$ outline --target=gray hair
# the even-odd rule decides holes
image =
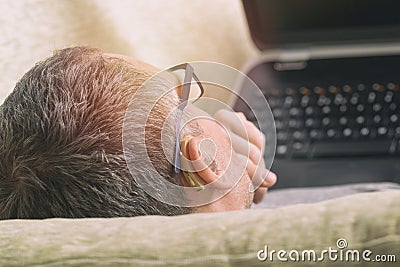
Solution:
[[[152,73],[146,73],[122,60],[114,58],[106,58],[101,51],[86,47],[74,47],[58,51],[50,58],[37,64],[23,76],[0,108],[0,219],[19,218],[80,217],[104,217],[150,215],[173,215],[189,213],[190,209],[169,205],[156,200],[144,192],[136,183],[127,167],[122,148],[122,127],[125,111],[133,94]],[[171,96],[160,101],[153,114],[153,122],[148,125],[149,154],[153,161],[158,163],[158,170],[161,175],[172,182],[179,183],[170,173],[172,166],[159,151],[160,133],[165,112],[178,104],[178,96]],[[132,175],[146,175],[139,172]]]

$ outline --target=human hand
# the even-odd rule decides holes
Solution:
[[[268,189],[276,183],[277,175],[266,168],[263,156],[265,149],[265,137],[263,133],[259,131],[257,127],[251,122],[247,120],[243,113],[239,112],[234,112],[226,110],[220,110],[213,115],[215,119],[225,126],[229,133],[234,151],[248,159],[247,163],[246,170],[253,183],[253,187],[258,187],[255,192],[253,202],[258,203],[262,201]]]

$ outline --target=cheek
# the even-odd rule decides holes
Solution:
[[[232,160],[229,165],[229,167],[226,173],[227,177],[232,180],[235,184],[233,189],[231,192],[232,200],[232,204],[235,204],[236,209],[240,209],[249,208],[253,201],[252,184],[250,177],[249,177],[245,168],[246,166],[246,159],[233,151]]]
[[[243,178],[246,179],[247,183],[248,193],[246,205],[246,208],[250,208],[253,202],[254,198],[254,187],[252,182],[251,181],[250,177],[249,177],[246,172],[246,176],[248,176]]]
[[[218,171],[223,173],[227,169],[232,159],[233,150],[230,139],[228,134],[222,126],[215,122],[214,122],[208,120],[203,122],[203,126],[205,130],[207,136],[211,139],[214,144],[213,147],[216,151],[214,149],[215,155],[215,159],[218,165]]]
[[[216,138],[217,150],[217,160],[221,162],[221,169],[226,170],[230,164],[233,159],[234,153],[232,145],[229,136],[221,126],[219,126],[219,131],[216,131],[217,133],[215,137]]]
[[[254,195],[255,194],[250,192],[252,192],[252,187],[253,187],[250,179],[246,171],[239,181],[233,191],[235,195],[235,199],[237,208],[239,209],[243,209],[250,208],[252,204]]]
[[[229,142],[220,142],[220,146],[217,151],[217,155],[216,158],[217,162],[219,162],[220,169],[225,171],[228,167],[229,166],[231,161],[232,161],[233,152]]]

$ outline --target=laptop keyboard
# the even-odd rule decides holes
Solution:
[[[269,90],[266,96],[275,119],[277,134],[277,142],[276,157],[281,158],[303,158],[383,155],[390,156],[400,155],[400,92],[399,83],[389,82],[383,83],[356,83],[339,85],[304,87],[306,86],[276,88]]]

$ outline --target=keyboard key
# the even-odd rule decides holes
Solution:
[[[345,128],[343,131],[343,135],[346,137],[350,137],[352,134],[352,130],[349,128]]]
[[[339,123],[342,127],[343,126],[347,125],[348,121],[347,117],[342,116],[341,118],[340,116]]]
[[[325,126],[329,126],[331,123],[331,119],[328,117],[324,117],[322,120],[322,125]]]
[[[311,90],[309,88],[305,87],[301,87],[300,90],[299,90],[302,95],[310,95],[311,94]]]
[[[359,101],[359,95],[356,93],[354,93],[352,97],[350,99],[350,103],[353,105],[357,105]]]
[[[269,99],[268,102],[269,105],[271,109],[274,109],[278,107],[281,107],[283,103],[283,100],[282,99],[272,98],[273,99]]]
[[[302,140],[306,139],[306,135],[305,131],[302,131],[298,130],[293,132],[293,136],[294,140]]]
[[[294,145],[291,147],[295,150],[299,150],[303,148],[304,146],[304,144],[300,142],[296,142],[292,144]]]
[[[267,93],[272,96],[276,99],[282,99],[279,97],[283,96],[283,90],[277,88],[273,88],[268,92]]]
[[[389,90],[396,91],[400,90],[399,89],[399,85],[393,83],[389,83],[387,86]]]
[[[285,127],[286,125],[282,122],[284,121],[279,120],[275,120],[275,126],[278,131],[283,130]]]
[[[340,93],[340,89],[338,87],[334,86],[330,86],[329,85],[328,90],[331,94],[336,94]]]
[[[272,111],[272,112],[275,118],[281,118],[283,117],[285,113],[283,109],[279,108],[277,108]]]
[[[303,127],[303,120],[297,119],[290,119],[288,123],[289,128],[294,129],[298,129]]]
[[[387,103],[391,103],[393,99],[393,92],[391,91],[387,91],[385,96],[384,97],[384,101]]]
[[[378,133],[378,135],[383,136],[387,134],[388,130],[386,127],[379,127],[377,131]]]
[[[324,106],[322,109],[323,114],[327,115],[331,112],[331,108],[328,106]]]
[[[297,158],[303,158],[307,156],[308,152],[308,145],[300,142],[294,142],[292,148],[292,157]]]
[[[363,84],[358,84],[357,88],[358,90],[358,91],[362,92],[366,90],[366,86]]]
[[[291,108],[290,108],[289,112],[290,116],[295,117],[300,116],[304,113],[303,112],[302,110],[298,108],[293,107]]]
[[[309,116],[311,116],[315,114],[316,113],[316,109],[310,106],[305,109],[305,114]]]
[[[292,96],[296,95],[297,91],[295,89],[291,88],[286,88],[285,91],[286,95],[288,95]]]
[[[277,133],[277,142],[280,144],[286,143],[288,141],[289,137],[289,136],[288,132],[284,131],[281,131]]]
[[[326,133],[329,138],[334,138],[337,134],[338,133],[336,129],[331,128],[327,130]]]
[[[317,86],[318,87],[314,87],[314,93],[319,95],[323,95],[327,93],[326,92],[325,88],[324,88]]]
[[[277,145],[277,149],[276,151],[278,156],[281,156],[286,154],[287,152],[287,146],[285,145],[279,145],[278,147]]]
[[[311,118],[307,118],[305,121],[305,126],[309,128],[314,128],[314,122],[315,120]]]
[[[361,116],[357,116],[356,119],[356,123],[360,125],[364,124],[365,120],[365,117]]]
[[[294,98],[291,96],[287,96],[285,99],[283,104],[285,108],[290,108],[292,105],[294,101]]]
[[[382,120],[380,115],[376,115],[373,117],[373,121],[375,124],[379,124],[381,121]]]
[[[393,124],[394,123],[398,122],[399,119],[398,116],[399,115],[393,114],[390,116],[390,120]]]
[[[309,105],[310,101],[310,97],[306,95],[302,97],[300,103],[301,106],[303,107],[307,107]]]
[[[393,112],[395,112],[397,109],[397,105],[395,103],[391,103],[389,106],[389,110]]]
[[[309,132],[309,135],[312,140],[316,140],[324,138],[325,135],[323,131],[318,129],[314,129]]]
[[[339,107],[339,111],[342,113],[346,113],[348,110],[347,106],[346,105],[342,105]]]
[[[349,85],[344,85],[342,89],[344,90],[342,91],[349,94],[353,92],[353,88]]]
[[[370,134],[370,130],[368,128],[364,127],[360,129],[360,133],[362,137],[363,135],[365,137],[369,135]]]
[[[382,85],[378,83],[374,83],[372,86],[372,87],[375,91],[380,92],[384,91],[385,87]]]
[[[373,106],[373,110],[374,112],[378,112],[381,111],[382,107],[382,105],[378,103],[375,103]]]
[[[318,128],[320,125],[320,121],[316,119],[312,118],[307,118],[305,121],[305,126],[308,128]]]
[[[329,99],[324,95],[319,95],[317,99],[317,105],[321,107],[325,105],[327,104],[325,103],[326,99]]]
[[[340,105],[344,105],[348,102],[347,101],[345,97],[342,96],[344,95],[338,94],[335,96],[334,103],[334,104],[339,106]]]
[[[374,92],[370,92],[368,95],[368,102],[370,103],[374,103],[376,98],[376,93]]]

